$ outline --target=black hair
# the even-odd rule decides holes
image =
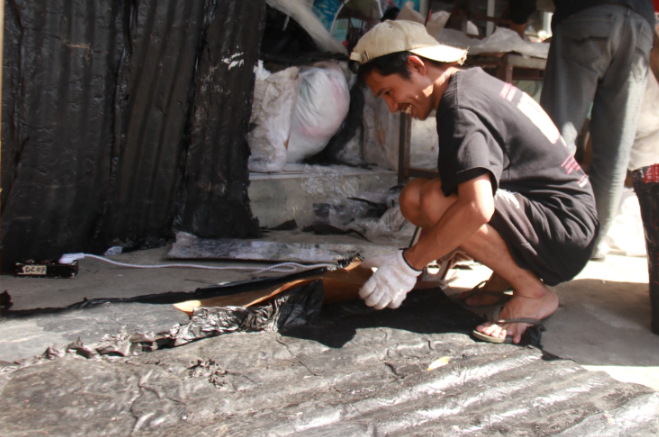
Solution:
[[[396,74],[405,79],[411,79],[411,74],[407,62],[412,53],[408,51],[403,51],[381,56],[361,65],[357,62],[351,60],[350,69],[358,75],[358,81],[363,85],[367,76],[374,71],[383,76],[388,76]],[[420,57],[427,63],[440,67],[447,65],[447,63],[436,61],[426,58]]]
[[[392,20],[392,21],[396,19],[400,12],[400,8],[394,6],[393,7],[389,7],[384,13],[380,20],[382,22],[386,21],[387,20]]]
[[[383,76],[388,76],[396,73],[405,79],[409,79],[411,75],[408,69],[407,61],[411,53],[407,51],[402,51],[378,57],[364,64],[360,64],[355,62],[351,65],[351,69],[358,74],[358,81],[363,84],[367,75],[374,71],[376,71]],[[356,67],[359,70],[355,71]]]

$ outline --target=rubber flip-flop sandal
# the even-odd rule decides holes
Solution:
[[[464,307],[476,309],[477,308],[486,308],[504,305],[512,299],[512,295],[505,292],[513,290],[509,289],[504,291],[480,291],[480,289],[484,287],[487,281],[482,281],[473,288],[464,296],[459,296],[457,299]],[[493,302],[488,304],[478,305],[469,305],[466,300],[477,295],[494,296],[498,298]]]
[[[540,342],[541,333],[545,331],[546,329],[543,324],[543,320],[530,318],[512,318],[510,319],[502,319],[498,320],[493,324],[520,323],[525,323],[530,325],[523,335],[520,345],[527,344],[532,344],[541,347]],[[471,333],[476,339],[495,344],[511,344],[513,337],[508,335],[504,338],[494,337],[480,332],[475,329]],[[524,337],[528,337],[525,342]],[[530,332],[531,329],[535,332]]]

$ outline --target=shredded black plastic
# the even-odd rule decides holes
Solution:
[[[60,358],[71,352],[89,358],[99,355],[132,356],[165,348],[181,346],[194,341],[229,333],[240,332],[281,331],[313,323],[317,318],[322,306],[323,296],[322,280],[317,280],[308,284],[290,289],[263,305],[251,307],[217,307],[196,309],[189,322],[180,323],[168,330],[156,332],[121,333],[107,336],[96,345],[86,345],[79,339],[67,345],[52,345],[41,356],[46,359]]]

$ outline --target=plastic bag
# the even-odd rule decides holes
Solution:
[[[449,11],[440,11],[433,13],[429,20],[414,9],[414,2],[408,1],[403,6],[396,20],[407,20],[416,22],[425,25],[427,30],[430,35],[435,36],[438,32],[444,28],[451,14]],[[479,35],[479,31],[477,26],[471,21],[467,21],[467,35]]]
[[[268,5],[292,17],[310,36],[318,48],[322,51],[335,53],[339,53],[347,55],[347,49],[338,41],[334,39],[324,26],[320,19],[314,14],[306,2],[302,0],[266,0]]]
[[[313,67],[308,67],[300,70],[301,81],[294,115],[291,124],[291,133],[288,148],[288,157],[287,161],[292,163],[299,162],[320,152],[328,143],[331,138],[340,128],[348,113],[350,101],[348,85],[341,68],[335,63],[323,63]]]
[[[532,43],[524,40],[514,31],[505,28],[497,27],[492,35],[482,39],[472,38],[462,32],[457,30],[444,28],[434,35],[439,42],[448,45],[465,49],[468,49],[470,55],[515,52],[527,57],[547,58],[549,49],[549,43]]]
[[[61,358],[70,353],[90,358],[100,355],[130,356],[162,349],[180,346],[197,340],[235,332],[281,331],[312,324],[320,313],[324,296],[324,288],[322,279],[317,279],[307,283],[293,287],[270,299],[263,304],[248,307],[232,306],[201,308],[196,309],[188,322],[177,324],[169,329],[156,332],[148,331],[131,333],[124,330],[118,334],[106,335],[97,343],[86,345],[80,339],[67,345],[61,344],[51,346],[42,355],[43,359]],[[259,282],[237,283],[237,287],[258,286],[269,282]],[[119,302],[123,299],[98,299],[114,302]],[[76,305],[81,308],[97,305]]]
[[[285,70],[272,74],[263,67],[263,63],[260,60],[255,70],[256,77],[254,92],[254,97],[250,122],[254,127],[248,134],[247,139],[251,152],[248,163],[249,170],[256,172],[277,172],[282,170],[286,162],[287,156],[287,144],[290,133],[291,121],[295,108],[300,80],[297,67],[291,67]]]

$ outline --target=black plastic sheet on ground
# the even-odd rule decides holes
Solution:
[[[535,348],[473,342],[467,334],[481,320],[455,304],[438,290],[412,291],[399,310],[373,310],[359,300],[323,306],[315,322],[278,330],[221,335],[184,345],[126,357],[97,355],[90,360],[75,354],[0,371],[0,433],[5,437],[38,434],[61,435],[228,436],[293,435],[316,436],[409,436],[558,435],[567,436],[616,435],[651,436],[659,434],[659,394],[644,386],[617,382],[602,372],[590,372],[569,361],[558,359]],[[430,369],[439,359],[444,365]]]
[[[130,303],[153,304],[174,304],[196,299],[206,299],[221,296],[229,296],[263,289],[306,278],[310,278],[330,270],[326,267],[320,267],[282,276],[264,277],[218,285],[198,288],[190,292],[183,291],[158,293],[121,298],[101,298],[87,299],[64,307],[50,308],[37,308],[21,310],[11,310],[11,296],[6,292],[1,296],[3,305],[0,309],[0,317],[7,319],[16,319],[47,314],[60,314],[81,309],[95,308],[108,304],[126,304]],[[345,267],[349,261],[344,260],[338,263],[338,268]]]
[[[291,329],[313,323],[319,314],[323,299],[323,290],[322,281],[316,280],[309,284],[293,288],[274,298],[266,304],[252,307],[219,307],[195,309],[194,313],[189,322],[178,324],[167,331],[153,332],[122,333],[105,336],[103,340],[94,345],[86,345],[79,340],[65,346],[53,345],[44,352],[43,357],[47,359],[60,358],[71,352],[89,358],[99,355],[109,355],[130,356],[159,349],[181,346],[191,342],[228,333],[241,332],[275,331]]]

